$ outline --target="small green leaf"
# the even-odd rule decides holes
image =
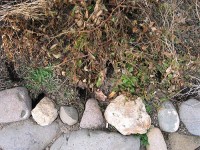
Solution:
[[[102,85],[102,78],[103,77],[99,76],[97,82],[96,81],[96,86],[99,87]]]

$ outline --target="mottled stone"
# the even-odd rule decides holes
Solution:
[[[9,89],[2,91],[0,91],[0,123],[5,123],[14,122],[22,120],[24,120],[30,117],[32,107],[32,103],[30,97],[29,97],[27,89],[23,87],[18,87],[10,89]]]
[[[139,150],[140,148],[140,139],[133,136],[124,136],[120,134],[111,132],[98,131],[80,130],[79,131],[75,131],[69,134],[64,134],[56,140],[52,146],[51,146],[50,150],[97,150]]]
[[[199,101],[195,99],[190,99],[182,103],[179,109],[180,118],[181,120],[185,125],[188,130],[191,134],[200,136],[200,101]]]
[[[39,125],[44,126],[51,124],[57,117],[58,115],[58,113],[54,103],[52,100],[46,97],[44,97],[36,106],[32,111],[31,113],[33,117],[33,118]]]
[[[89,99],[86,103],[84,112],[80,123],[80,127],[83,128],[94,129],[101,128],[105,127],[105,121],[104,119],[101,111],[97,101],[94,99]]]
[[[161,107],[158,111],[158,120],[161,131],[162,130],[166,132],[175,132],[177,131],[179,127],[180,121],[178,114],[175,108],[171,102],[169,101],[165,101],[167,102],[162,103]]]
[[[147,133],[149,145],[147,145],[147,150],[167,150],[167,147],[163,136],[159,128],[151,128],[153,129],[149,129],[151,130]]]
[[[73,107],[63,106],[61,106],[60,111],[60,117],[63,123],[65,123],[69,125],[73,125],[77,123],[78,121],[78,114],[77,110]]]
[[[200,137],[194,136],[184,135],[177,133],[173,133],[169,135],[169,142],[171,150],[197,150],[197,148],[200,148]]]
[[[23,121],[11,124],[7,126],[0,130],[0,149],[7,150],[44,150],[47,145],[56,137],[57,133],[59,133],[59,127],[57,123],[52,123],[51,125],[43,127],[40,126],[30,120],[25,120],[27,121]]]
[[[137,133],[142,134],[146,133],[147,131],[150,127],[151,123],[151,119],[149,115],[147,114],[144,103],[143,103],[141,98],[139,98],[134,101],[129,101],[129,99],[122,95],[121,95],[117,97],[106,107],[105,114],[104,114],[106,119],[108,123],[115,127],[120,133],[124,135],[137,134]]]

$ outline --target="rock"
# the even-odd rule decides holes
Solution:
[[[17,121],[24,120],[30,117],[32,107],[32,103],[30,97],[29,97],[27,89],[23,87],[15,87],[17,88],[7,89],[9,90],[0,91],[0,123],[6,123],[13,122]]]
[[[179,127],[180,121],[178,114],[175,108],[171,102],[169,101],[165,101],[167,102],[162,103],[161,107],[158,112],[158,119],[159,125],[161,129],[162,130],[166,132],[173,132],[177,131]]]
[[[124,136],[117,133],[113,133],[111,132],[109,133],[101,131],[96,131],[82,130],[78,130],[80,131],[75,131],[70,134],[65,134],[58,138],[51,147],[50,150],[97,150],[139,150],[140,148],[140,139],[133,136]]]
[[[78,121],[78,114],[77,110],[73,107],[61,106],[60,111],[60,117],[63,123],[65,123],[69,125],[73,125],[77,123]]]
[[[179,109],[180,117],[181,121],[182,121],[188,130],[191,134],[200,136],[200,112],[199,114],[200,110],[200,101],[199,101],[195,99],[190,99],[182,103]]]
[[[115,100],[110,103],[107,107],[104,114],[106,119],[108,123],[115,127],[120,133],[124,135],[137,134],[137,133],[142,134],[146,133],[149,128],[150,128],[151,122],[150,116],[147,114],[144,103],[143,103],[141,98],[139,98],[134,101],[128,101],[126,97],[122,95],[116,97]]]
[[[80,127],[83,128],[94,129],[101,128],[105,127],[105,122],[101,111],[97,101],[94,99],[89,99],[86,103],[85,110],[83,114],[83,116],[80,123]]]
[[[159,128],[151,128],[153,129],[149,129],[151,130],[147,133],[149,145],[147,145],[147,150],[167,150],[167,147],[163,136]]]
[[[54,123],[48,126],[44,127],[42,127],[34,123],[30,120],[26,120],[26,121],[19,122],[11,124],[5,127],[1,130],[0,131],[0,149],[7,150],[40,150],[45,149],[45,148],[56,136],[59,130],[59,127],[57,123]]]
[[[31,113],[32,113],[33,118],[39,125],[44,126],[51,124],[57,117],[58,115],[57,108],[56,110],[54,102],[50,99],[46,97],[44,97],[36,106],[32,111]]]
[[[177,133],[173,133],[169,135],[169,141],[171,149],[172,150],[197,150],[198,147],[200,147],[200,137],[195,136],[191,136],[179,134]]]

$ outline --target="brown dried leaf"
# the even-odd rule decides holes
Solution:
[[[110,99],[116,96],[116,92],[114,91],[113,91],[109,94],[108,98]]]
[[[107,97],[108,96],[105,96],[103,92],[101,90],[97,90],[96,92],[95,90],[95,98],[100,101],[105,101]]]

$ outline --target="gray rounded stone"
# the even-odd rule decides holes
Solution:
[[[109,132],[99,131],[92,131],[85,129],[81,130],[75,131],[69,134],[64,134],[59,137],[54,143],[51,147],[50,150],[139,150],[140,148],[140,142],[139,138],[132,136],[124,136],[118,133]]]
[[[164,138],[162,133],[159,128],[151,128],[153,129],[149,129],[151,130],[147,133],[149,145],[147,145],[147,150],[167,150],[167,146]]]
[[[5,150],[44,150],[57,135],[60,131],[60,129],[58,123],[55,122],[48,126],[42,127],[29,119],[27,120],[18,122],[10,124],[7,126],[0,130],[0,149]]]
[[[199,101],[195,99],[190,99],[182,103],[179,110],[180,116],[181,121],[182,121],[188,130],[191,134],[200,136],[200,101]]]
[[[190,136],[177,133],[173,133],[169,135],[169,142],[171,150],[200,150],[198,149],[200,146],[200,137],[196,136]]]
[[[102,113],[98,104],[97,100],[93,99],[89,99],[86,103],[84,112],[80,123],[80,127],[83,128],[92,129],[96,129],[105,127],[105,121],[103,117]]]
[[[0,91],[0,123],[5,123],[14,122],[22,120],[24,120],[30,117],[31,113],[32,106],[32,102],[28,94],[28,92],[26,88],[22,87],[17,87],[15,88],[9,89],[2,91]]]
[[[161,131],[162,130],[166,132],[175,132],[177,131],[179,127],[180,121],[178,114],[174,106],[170,101],[165,101],[167,102],[162,103],[161,107],[158,111],[158,120]]]
[[[69,125],[73,125],[77,123],[78,121],[78,114],[77,110],[73,107],[63,106],[61,106],[60,111],[60,117],[63,123],[65,123]]]

